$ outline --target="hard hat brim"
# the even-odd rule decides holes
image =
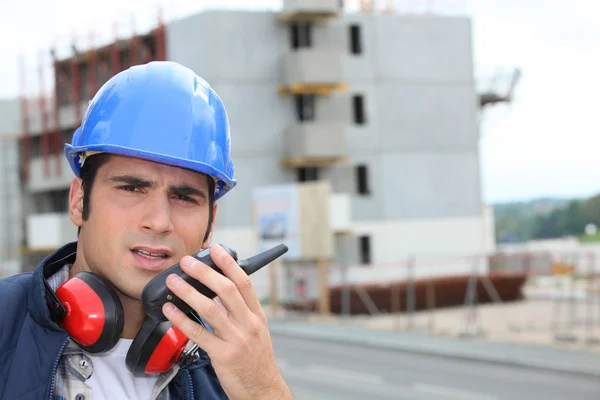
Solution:
[[[65,143],[64,148],[64,152],[70,166],[75,175],[79,178],[82,164],[80,156],[87,152],[99,152],[127,156],[183,168],[204,174],[212,177],[217,180],[215,187],[215,201],[231,190],[237,185],[237,180],[228,178],[223,172],[218,170],[206,163],[187,159],[183,159],[169,155],[145,151],[121,146],[101,144],[74,147],[71,144]]]

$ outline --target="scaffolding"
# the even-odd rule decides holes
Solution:
[[[27,94],[28,87],[27,82],[27,78],[25,62],[25,58],[22,56],[19,60],[20,84],[21,96],[20,94],[21,136],[20,140],[21,144],[21,158],[24,160],[28,160],[30,149],[29,126],[29,98]],[[21,176],[22,180],[27,181],[29,174],[29,163],[23,162]]]
[[[30,177],[30,164],[33,147],[38,146],[44,169],[44,176],[49,179],[52,175],[51,161],[55,163],[54,176],[61,176],[62,146],[66,134],[81,122],[85,108],[100,87],[114,75],[134,65],[160,60],[166,60],[165,41],[165,29],[161,11],[158,12],[156,25],[144,33],[135,33],[135,26],[132,21],[133,33],[127,38],[119,38],[118,24],[114,23],[113,38],[110,43],[97,47],[93,33],[89,34],[85,41],[75,36],[71,39],[69,55],[60,58],[56,46],[50,49],[50,62],[45,51],[39,52],[37,66],[37,84],[28,83],[28,70],[23,58],[20,63],[21,81],[21,134],[19,139],[21,180],[26,183]],[[50,81],[52,88],[46,86]],[[36,94],[31,94],[32,88]]]
[[[19,98],[20,132],[7,143],[0,143],[0,152],[5,153],[15,152],[14,165],[4,165],[4,161],[0,161],[0,178],[7,187],[14,188],[16,198],[12,198],[9,191],[0,197],[0,216],[5,223],[2,234],[6,236],[2,250],[5,254],[0,261],[0,265],[11,253],[10,247],[15,247],[21,271],[27,270],[54,249],[29,248],[27,244],[27,220],[30,215],[48,212],[48,207],[58,213],[56,198],[46,205],[46,197],[36,206],[37,201],[29,200],[29,186],[43,178],[46,189],[40,191],[38,186],[36,194],[50,198],[59,187],[62,192],[65,187],[52,185],[64,185],[64,161],[63,144],[70,141],[74,130],[81,124],[85,110],[99,89],[113,76],[135,65],[166,60],[165,29],[161,9],[147,28],[137,32],[133,19],[129,33],[115,22],[111,36],[109,23],[109,36],[100,41],[97,32],[90,32],[86,35],[75,35],[60,38],[61,45],[55,44],[37,53],[35,58],[28,61],[24,54],[20,59],[20,94]],[[10,160],[4,154],[0,154],[3,160]],[[20,198],[26,201],[16,205]],[[17,214],[12,211],[20,207]]]
[[[48,108],[47,107],[48,103],[45,79],[45,70],[44,66],[45,56],[44,52],[40,52],[38,57],[39,57],[38,71],[39,75],[39,82],[40,94],[38,98],[41,123],[41,150],[44,166],[44,175],[47,179],[50,175],[49,172],[48,157],[50,148],[49,143]]]
[[[516,67],[507,73],[502,70],[498,71],[491,81],[488,87],[479,94],[479,104],[481,109],[501,103],[511,103],[514,99],[514,93],[521,78],[521,68]],[[504,84],[504,88],[500,89],[497,87]]]

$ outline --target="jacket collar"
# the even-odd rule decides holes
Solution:
[[[50,277],[66,264],[73,264],[75,260],[77,247],[77,242],[72,242],[63,246],[45,258],[36,268],[33,273],[28,298],[28,306],[30,314],[36,323],[46,328],[65,332],[52,320],[46,298],[44,280]]]

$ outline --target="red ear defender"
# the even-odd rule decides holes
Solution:
[[[157,374],[167,371],[175,365],[179,360],[189,340],[180,330],[173,326],[170,321],[166,320],[161,321],[150,318],[147,318],[131,345],[126,357],[126,366],[135,374]]]
[[[56,291],[56,295],[62,306],[64,313],[61,320],[57,322],[83,349],[91,353],[96,353],[112,349],[120,338],[124,324],[124,312],[120,301],[114,289],[98,275],[88,272],[80,272],[60,286]]]
[[[80,272],[63,284],[54,293],[45,279],[46,300],[53,318],[82,349],[91,353],[97,353],[111,350],[120,339],[124,325],[124,311],[115,289],[100,276],[90,272]],[[184,355],[185,348],[190,340],[168,320],[147,318],[132,343],[126,357],[126,365],[133,374],[158,374],[167,371],[179,362],[185,363],[191,361],[197,345]]]

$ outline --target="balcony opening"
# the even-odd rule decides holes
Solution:
[[[319,179],[319,171],[318,167],[299,167],[297,170],[297,178],[298,182],[302,182],[315,181]]]
[[[33,135],[28,138],[29,142],[28,147],[28,157],[32,158],[33,157],[38,157],[42,155],[42,135]],[[25,140],[20,138],[19,144],[21,147],[25,146]],[[19,149],[22,151],[24,149]]]
[[[49,213],[64,213],[68,212],[69,200],[69,189],[60,189],[44,192],[33,194],[33,201],[34,213],[38,214]]]
[[[315,95],[311,94],[296,94],[295,97],[296,112],[298,121],[313,121],[315,118]]]
[[[312,47],[312,27],[310,22],[297,22],[290,25],[290,35],[291,45],[292,49],[307,48]]]
[[[354,55],[362,54],[362,50],[361,35],[360,26],[356,24],[352,24],[349,31],[350,33],[350,50],[351,54],[356,54]]]
[[[72,142],[73,132],[70,130],[64,130],[61,132],[62,142],[60,143],[70,143]]]
[[[365,103],[363,95],[355,95],[352,97],[353,117],[354,123],[358,125],[365,125],[366,121]]]
[[[369,264],[372,262],[371,249],[371,239],[369,235],[364,235],[358,237],[359,243],[359,250],[360,264]]]
[[[366,195],[370,194],[369,184],[368,179],[368,170],[366,165],[358,165],[356,168],[356,185],[357,193],[361,195]]]

